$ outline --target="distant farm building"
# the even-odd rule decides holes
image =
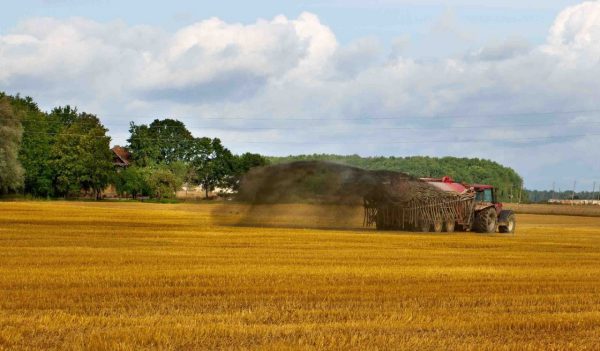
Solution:
[[[131,161],[131,155],[127,149],[123,147],[116,145],[118,146],[114,146],[111,150],[113,154],[113,165],[117,168],[126,168],[130,165]]]
[[[567,200],[552,199],[548,200],[548,203],[553,204],[574,205],[599,205],[600,207],[600,200],[581,200],[577,199],[571,200]]]

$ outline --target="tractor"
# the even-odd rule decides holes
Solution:
[[[514,212],[510,210],[503,210],[503,204],[497,201],[495,188],[491,185],[477,184],[465,184],[456,182],[451,178],[447,176],[442,178],[420,178],[424,181],[445,192],[464,193],[471,191],[475,193],[472,210],[457,217],[457,221],[455,225],[466,231],[473,231],[483,233],[494,233],[498,231],[501,233],[514,233],[516,226],[516,218]],[[432,226],[435,231],[435,223]]]
[[[503,210],[503,204],[497,201],[494,187],[490,185],[474,184],[469,185],[457,182],[448,176],[441,178],[422,178],[413,183],[408,187],[392,182],[383,185],[383,189],[379,188],[364,197],[364,225],[368,227],[373,225],[380,230],[413,230],[425,232],[453,232],[457,230],[485,233],[514,233],[516,222],[514,213],[509,210]]]

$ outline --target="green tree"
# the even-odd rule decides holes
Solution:
[[[130,128],[129,148],[135,161],[142,166],[153,164],[168,164],[178,161],[188,161],[188,149],[194,138],[182,122],[171,119],[160,120],[156,119],[149,126],[145,125],[137,125],[132,122]]]
[[[150,134],[149,127],[146,125],[137,125],[131,121],[129,130],[130,134],[130,138],[128,140],[128,148],[131,153],[133,161],[138,165],[144,167],[157,163],[159,160],[159,154],[160,154],[158,146],[153,138]]]
[[[24,187],[25,192],[37,196],[49,196],[53,195],[52,181],[52,171],[49,165],[49,156],[51,148],[55,141],[57,132],[63,128],[62,123],[53,115],[48,115],[41,111],[37,105],[30,97],[22,98],[18,95],[12,98],[12,106],[23,115],[23,127],[24,131],[19,156],[21,162],[25,171]]]
[[[269,160],[263,156],[259,154],[251,153],[245,153],[238,156],[233,156],[233,171],[231,175],[226,178],[225,182],[227,186],[234,190],[238,190],[240,181],[244,174],[245,174],[251,169],[255,167],[265,166],[269,164]]]
[[[62,129],[63,127],[67,127],[73,124],[79,119],[80,115],[77,110],[77,108],[74,108],[69,105],[65,105],[67,106],[62,106],[56,107],[50,112],[49,117],[55,123],[53,124],[54,128]],[[60,130],[55,130],[56,133]]]
[[[81,190],[93,191],[98,200],[102,191],[109,183],[114,174],[114,169],[112,163],[112,155],[109,148],[110,138],[106,135],[107,131],[95,115],[81,113],[70,125],[59,132],[57,139],[50,152],[50,164],[54,173],[53,182],[56,194],[65,196],[70,194],[77,193]]]
[[[219,186],[228,186],[228,179],[235,173],[235,161],[231,152],[221,144],[220,139],[216,138],[212,139],[205,137],[196,139],[191,143],[190,152],[190,162],[195,172],[199,183],[203,188],[205,192],[205,197],[208,198],[208,194]]]
[[[130,166],[117,174],[115,184],[117,192],[122,195],[131,195],[134,199],[141,195],[151,195],[152,190],[147,180],[149,176],[148,168],[142,168],[135,166]]]
[[[181,182],[173,173],[169,168],[163,165],[159,165],[151,168],[148,173],[146,181],[154,197],[161,199],[166,198],[173,198],[175,195],[177,190],[181,188],[182,184]]]
[[[22,127],[20,118],[13,109],[8,99],[4,96],[0,96],[0,193],[6,193],[16,191],[22,187],[23,183],[23,169],[18,159],[19,150],[22,136]]]

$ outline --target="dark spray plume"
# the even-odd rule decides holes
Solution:
[[[371,171],[335,163],[315,161],[301,161],[255,168],[248,172],[241,181],[239,191],[234,202],[216,210],[213,217],[223,224],[246,226],[300,227],[313,228],[361,228],[363,224],[363,206],[366,201],[382,201],[408,202],[425,193],[436,195],[444,194],[431,185],[405,173],[389,171]]]

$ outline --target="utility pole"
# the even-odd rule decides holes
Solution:
[[[555,197],[555,182],[553,182],[552,189],[552,195],[551,199],[554,199]]]
[[[524,185],[522,181],[521,186],[519,190],[518,203],[519,205],[521,202],[521,198],[522,192]]]
[[[595,194],[596,183],[594,180],[593,184],[593,188],[591,196],[591,200],[594,200]]]
[[[576,199],[575,198],[575,194],[577,181],[575,179],[573,187],[572,200]]]

